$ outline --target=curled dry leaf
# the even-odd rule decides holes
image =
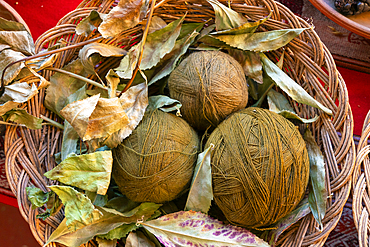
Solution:
[[[116,97],[116,93],[118,84],[120,83],[120,79],[118,75],[113,71],[115,70],[110,69],[106,76],[106,81],[107,79],[109,89],[108,90],[109,97],[112,98]]]
[[[20,83],[16,83],[11,85],[5,86],[5,90],[4,93],[0,99],[0,102],[4,102],[6,103],[0,105],[0,116],[4,115],[7,112],[15,108],[21,103],[23,103],[27,101],[33,97],[38,93],[37,86],[36,88],[35,84],[30,85],[29,86],[27,82],[24,82]]]
[[[167,112],[176,111],[180,109],[182,105],[178,100],[176,100],[164,95],[157,95],[149,97],[149,104],[148,108],[157,109],[159,109],[165,112]]]
[[[100,13],[95,10],[92,10],[88,16],[82,20],[81,21],[76,27],[76,33],[79,35],[83,35],[86,37],[92,33],[95,29],[97,29],[102,22],[105,15],[105,14]]]
[[[115,46],[102,43],[90,43],[92,44],[85,45],[79,52],[79,57],[83,66],[88,73],[93,74],[95,73],[94,68],[95,64],[92,58],[93,54],[98,54],[104,57],[118,57],[126,55],[127,52],[125,50]]]
[[[148,0],[120,0],[117,6],[112,9],[107,15],[103,17],[103,21],[98,28],[98,30],[102,35],[105,38],[116,35],[124,31],[137,25],[144,19],[148,9]]]
[[[0,54],[0,62],[1,60],[0,67],[0,79],[1,77],[6,66],[7,66],[12,63],[27,57],[20,52],[9,49],[4,49]],[[5,85],[7,85],[19,74],[23,67],[25,67],[24,62],[19,62],[21,63],[16,63],[11,66],[5,71],[4,80]]]

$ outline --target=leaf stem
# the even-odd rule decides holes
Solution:
[[[78,79],[95,86],[105,90],[108,90],[108,88],[104,86],[97,82],[82,76],[65,70],[56,68],[48,67],[44,69],[54,71],[65,74],[71,77]]]
[[[47,122],[49,122],[47,123],[62,130],[64,130],[64,126],[61,124],[49,118],[42,115],[40,115],[40,118]]]
[[[5,88],[4,81],[4,76],[7,69],[13,65],[17,63],[26,61],[30,60],[44,56],[46,56],[71,49],[86,45],[87,44],[94,42],[103,38],[104,37],[98,37],[93,39],[82,42],[72,45],[61,48],[46,52],[39,53],[35,55],[24,58],[16,61],[9,64],[4,68],[2,73],[1,80],[0,95],[4,92]]]
[[[156,0],[152,0],[152,3],[150,11],[143,35],[141,43],[140,52],[140,53],[137,64],[134,71],[133,72],[132,78],[130,80],[126,85],[125,87],[119,95],[118,97],[120,97],[124,92],[128,90],[135,78],[140,66],[143,54],[143,49],[145,44],[149,29],[149,25],[151,21],[154,11]]]
[[[259,99],[252,107],[261,107],[261,106],[263,102],[263,101],[267,95],[270,90],[271,90],[274,85],[275,87],[275,83],[270,83],[272,84],[268,87],[264,93]]]

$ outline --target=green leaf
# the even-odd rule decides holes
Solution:
[[[52,191],[50,191],[50,195],[48,200],[46,204],[47,206],[47,208],[45,212],[37,215],[36,218],[40,218],[44,220],[49,217],[52,216],[56,215],[61,209],[63,206],[62,202],[61,201],[57,195]]]
[[[26,56],[24,55],[20,52],[9,49],[6,49],[0,52],[0,59],[1,63],[0,64],[0,75],[1,77],[5,68],[5,67],[12,63],[25,58]],[[9,67],[6,71],[4,77],[4,84],[7,85],[19,74],[21,70],[25,67],[24,62],[19,62],[21,63],[16,63]]]
[[[211,35],[234,35],[249,33],[254,33],[258,27],[271,17],[272,13],[271,11],[270,14],[266,17],[255,22],[247,22],[244,24],[240,26],[226,30],[219,31],[211,33]]]
[[[176,100],[164,95],[155,95],[157,96],[153,96],[149,97],[149,107],[152,109],[159,109],[165,112],[168,112],[177,111],[181,108],[182,104],[177,100]]]
[[[0,30],[3,31],[25,31],[27,30],[23,24],[19,22],[8,20],[1,17],[0,18]]]
[[[177,20],[170,23],[165,27],[152,33],[148,34],[143,50],[143,54],[142,59],[140,65],[140,70],[146,70],[151,68],[158,64],[163,57],[168,53],[171,52],[175,45],[181,30],[181,26],[185,16]],[[140,43],[132,47],[126,56],[122,60],[118,68],[115,69],[117,74],[122,78],[126,79],[130,79],[132,77],[132,73],[136,66],[140,48],[142,43],[142,40]]]
[[[249,33],[233,35],[232,34],[220,35],[213,35],[212,37],[224,42],[229,45],[236,48],[244,50],[260,52],[264,52],[279,49],[287,44],[293,39],[303,32],[306,28],[301,28],[299,29],[285,29],[270,31],[254,33]]]
[[[3,115],[4,120],[6,121],[10,121],[14,122],[18,124],[22,124],[31,129],[41,129],[42,127],[41,123],[42,123],[43,120],[27,113],[27,111],[23,109],[16,109],[9,111]]]
[[[117,6],[113,7],[111,11],[107,15],[103,17],[103,21],[98,28],[98,30],[102,35],[105,38],[116,35],[122,32],[135,26],[145,18],[148,8],[149,0],[120,0]]]
[[[65,207],[65,216],[67,220],[66,224],[71,231],[75,231],[91,224],[95,221],[102,217],[102,213],[98,210],[94,208],[94,207],[90,200],[83,194],[68,186],[62,186],[54,185],[48,187],[57,194],[62,201]]]
[[[102,151],[93,153],[69,157],[64,160],[57,166],[53,169],[44,174],[47,178],[61,182],[65,184],[74,186],[84,190],[87,190],[93,192],[97,192],[98,194],[105,195],[108,189],[110,181],[113,160],[111,151]]]
[[[202,42],[204,46],[205,45],[209,47],[214,47],[226,49],[231,49],[232,47],[228,45],[224,42],[217,39],[209,35],[205,35],[199,39],[199,42]]]
[[[79,57],[81,61],[82,64],[87,72],[91,74],[94,74],[95,72],[94,68],[96,64],[92,58],[93,54],[99,54],[100,56],[107,57],[119,57],[123,56],[127,54],[126,50],[123,49],[112,45],[101,43],[91,43],[89,44],[84,46],[79,52]]]
[[[116,239],[120,239],[125,237],[131,232],[139,228],[140,226],[139,227],[136,223],[132,223],[130,224],[124,224],[110,231],[106,234],[102,235],[98,235],[100,236],[98,237],[109,240]]]
[[[211,205],[211,201],[213,200],[212,181],[211,165],[211,153],[214,147],[214,144],[211,144],[205,151],[199,154],[192,181],[189,193],[185,207],[185,210],[190,210],[199,211],[203,213],[207,213]]]
[[[310,119],[306,119],[302,118],[297,115],[287,99],[281,94],[272,89],[268,92],[267,97],[269,108],[269,110],[283,116],[284,117],[290,119],[294,119],[299,121],[302,123],[311,123],[316,121],[319,117],[316,115],[314,118]]]
[[[28,31],[0,31],[0,44],[5,44],[11,46],[12,50],[20,52],[26,55],[31,55],[35,54],[35,49],[32,37]]]
[[[207,22],[202,22],[204,23],[184,23],[182,24],[180,33],[177,39],[178,40],[182,39],[186,37],[187,37],[194,32],[195,32],[199,33],[202,29],[206,23]]]
[[[317,101],[310,95],[298,84],[293,80],[277,66],[264,54],[260,52],[261,59],[263,64],[263,68],[266,73],[276,84],[279,87],[286,93],[294,100],[300,103],[306,104],[319,109],[330,115],[333,115],[332,111]]]
[[[54,192],[48,191],[50,192],[44,192],[40,189],[36,187],[26,187],[26,193],[29,201],[30,201],[32,205],[32,209],[37,209],[35,208],[41,207],[48,202],[50,195]]]
[[[146,229],[152,233],[166,246],[172,246],[177,244],[182,246],[185,241],[187,245],[210,246],[220,247],[223,246],[254,246],[267,247],[269,245],[261,239],[257,237],[247,230],[242,228],[230,225],[224,225],[219,221],[199,212],[189,211],[182,211],[166,215],[154,220],[141,223],[144,227]]]
[[[77,153],[77,148],[78,142],[80,139],[78,134],[66,119],[64,122],[64,127],[62,144],[61,153],[61,158],[62,162],[70,153]],[[87,98],[86,91],[86,86],[87,85],[83,86],[74,93],[70,95],[67,99],[67,103],[69,104],[73,102]]]
[[[214,9],[215,13],[215,17],[216,29],[217,31],[230,29],[239,27],[248,22],[248,20],[241,14],[227,7],[216,0],[207,0],[207,2],[211,4]]]
[[[155,247],[155,244],[146,237],[142,232],[138,231],[139,232],[130,232],[129,236],[127,238],[125,247]]]
[[[311,212],[307,199],[304,199],[297,207],[297,208],[276,223],[273,227],[274,229],[269,232],[268,233],[268,239],[271,246],[275,246],[275,244],[279,237],[284,231],[297,222],[302,218],[309,214]]]
[[[247,76],[252,79],[261,84],[263,83],[263,75],[261,59],[258,53],[257,53],[250,51],[244,51],[236,49],[229,49],[229,54],[237,60],[241,65],[246,76]]]
[[[52,242],[57,242],[65,245],[71,247],[78,247],[83,244],[90,240],[97,235],[101,235],[105,234],[118,227],[124,224],[128,224],[135,223],[139,220],[145,220],[151,217],[158,209],[162,205],[151,203],[142,203],[142,204],[129,212],[122,214],[117,211],[105,208],[97,207],[103,213],[102,217],[94,221],[90,224],[72,233],[66,226],[66,222],[64,220],[52,234],[44,246]]]
[[[309,195],[308,200],[313,216],[320,226],[321,232],[323,229],[322,219],[325,217],[326,210],[327,192],[326,188],[325,163],[324,157],[319,147],[316,143],[314,138],[310,130],[306,129],[304,136],[304,140],[305,140],[309,158],[310,167],[309,190]]]
[[[160,63],[160,69],[150,81],[148,84],[148,87],[171,73],[175,68],[177,63],[181,57],[185,54],[189,47],[194,41],[198,34],[198,33],[194,31],[190,34],[182,39],[176,41],[175,45],[170,53],[166,54],[165,56]]]
[[[44,104],[47,108],[60,116],[60,112],[68,103],[68,97],[73,94],[87,83],[85,82],[61,73],[56,72],[52,77],[51,75],[50,81],[51,85],[47,88]],[[63,69],[64,70],[83,76],[88,76],[80,60],[78,59],[66,65]]]
[[[76,27],[76,34],[80,35],[84,35],[86,37],[92,33],[95,30],[95,28],[96,30],[103,20],[102,20],[105,15],[100,13],[95,10],[92,10],[88,16],[82,20],[81,21]]]
[[[117,243],[117,239],[109,240],[98,238],[96,238],[97,241],[99,245],[99,247],[116,247]]]

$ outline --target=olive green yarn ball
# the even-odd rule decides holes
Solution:
[[[262,229],[275,223],[293,210],[304,196],[309,177],[309,161],[305,143],[298,129],[290,122],[280,115],[261,108],[247,108],[233,114],[219,125],[211,134],[206,144],[206,148],[213,144],[215,145],[211,158],[213,191],[216,203],[230,222],[237,225],[249,228]]]
[[[146,112],[141,122],[128,138],[127,138],[118,146],[112,150],[113,156],[113,164],[112,175],[121,192],[131,200],[138,202],[150,202],[161,203],[173,200],[183,192],[190,184],[197,157],[197,152],[199,148],[199,139],[197,133],[182,119],[172,114],[163,112],[159,110],[155,110]]]
[[[229,115],[234,112],[246,107],[248,100],[248,89],[244,72],[241,66],[232,56],[220,51],[199,51],[191,54],[179,64],[177,68],[172,72],[168,80],[168,84],[170,97],[178,100],[182,103],[181,114],[186,121],[197,130],[204,130],[210,126],[216,126]]]

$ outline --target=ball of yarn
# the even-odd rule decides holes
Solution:
[[[137,202],[150,202],[161,203],[175,199],[190,184],[197,157],[197,151],[199,147],[199,139],[196,132],[182,119],[172,114],[163,112],[159,110],[155,110],[146,112],[141,122],[128,138],[127,138],[113,150],[113,166],[112,175],[121,192],[130,199]]]
[[[234,112],[246,107],[248,100],[248,89],[244,73],[242,67],[234,58],[227,54],[220,51],[199,51],[191,54],[179,64],[179,65],[170,75],[168,82],[170,97],[179,100],[182,104],[181,113],[183,117],[190,125],[199,130],[204,130],[211,125],[216,126],[229,115]]]
[[[207,142],[206,147],[213,143],[215,147],[211,157],[213,190],[216,203],[230,222],[237,225],[255,229],[261,229],[275,223],[294,209],[303,197],[309,179],[309,161],[305,143],[298,129],[290,122],[280,115],[261,108],[248,108],[235,113],[219,125],[212,133]]]

